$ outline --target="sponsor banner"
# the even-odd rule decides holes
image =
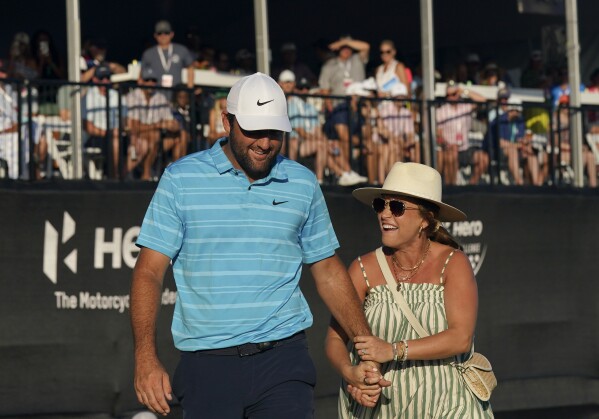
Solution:
[[[0,294],[0,369],[5,377],[15,377],[17,384],[0,380],[0,406],[0,415],[73,411],[122,412],[139,408],[132,386],[133,368],[133,353],[129,314],[129,292],[132,271],[139,249],[134,245],[146,207],[152,195],[151,191],[104,192],[88,191],[58,193],[24,191],[1,191],[0,283],[5,291]],[[169,269],[162,293],[162,305],[158,321],[158,346],[162,361],[172,372],[178,357],[169,332],[176,295],[176,288]],[[32,398],[26,394],[41,387],[47,389]]]
[[[35,190],[24,185],[18,190],[0,190],[0,287],[0,370],[5,380],[0,380],[0,416],[81,412],[109,412],[116,416],[139,407],[133,389],[133,352],[129,318],[129,293],[131,273],[139,250],[134,245],[152,190],[91,190],[71,191]],[[500,383],[494,394],[493,406],[497,410],[524,409],[524,403],[534,399],[534,407],[588,404],[585,380],[597,380],[594,330],[599,319],[595,298],[599,291],[595,277],[596,246],[593,239],[598,236],[599,196],[563,192],[552,194],[512,194],[475,191],[447,194],[446,201],[468,213],[468,221],[444,224],[461,244],[476,274],[479,294],[479,313],[476,332],[476,348],[491,360]],[[359,255],[380,247],[380,232],[373,210],[353,199],[348,192],[324,191],[331,217],[341,244],[338,253],[347,266]],[[335,402],[340,380],[324,356],[323,343],[330,314],[319,297],[307,267],[300,283],[314,315],[314,326],[307,332],[318,374],[317,397]],[[159,356],[172,375],[178,358],[169,330],[177,292],[170,269],[165,279],[158,322],[157,341]],[[560,383],[564,376],[573,382]]]

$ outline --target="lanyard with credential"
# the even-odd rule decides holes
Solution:
[[[161,47],[157,46],[159,57],[161,61],[162,66],[165,72],[169,72],[172,62],[172,53],[173,47],[171,43],[168,48],[168,59],[169,60],[165,59],[164,53]]]

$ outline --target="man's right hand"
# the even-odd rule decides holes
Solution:
[[[152,360],[142,360],[136,361],[134,386],[139,402],[145,405],[153,412],[165,416],[171,411],[168,402],[172,400],[172,389],[170,383],[169,377],[165,369],[157,358]]]

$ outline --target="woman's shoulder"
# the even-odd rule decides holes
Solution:
[[[445,263],[448,263],[453,260],[468,260],[467,255],[461,250],[448,245],[436,242],[431,242],[431,252],[434,258]]]
[[[436,265],[443,282],[450,277],[467,277],[471,275],[473,276],[472,266],[468,257],[463,251],[447,245],[437,243],[433,248],[433,255],[436,261]]]
[[[352,263],[352,265],[358,266],[359,268],[360,264],[364,265],[369,265],[372,263],[377,263],[376,260],[376,249],[374,249],[364,254],[357,256]]]

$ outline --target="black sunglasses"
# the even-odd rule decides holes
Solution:
[[[392,50],[381,50],[380,53],[383,54],[391,54],[392,52]]]
[[[168,32],[163,31],[159,32],[156,32],[156,35],[168,35],[172,32]]]
[[[403,201],[395,200],[386,200],[382,198],[374,198],[372,202],[372,207],[377,214],[382,213],[388,205],[391,212],[394,217],[399,217],[403,215],[406,210],[417,210],[421,209],[417,207],[413,208],[407,208],[405,203]]]

